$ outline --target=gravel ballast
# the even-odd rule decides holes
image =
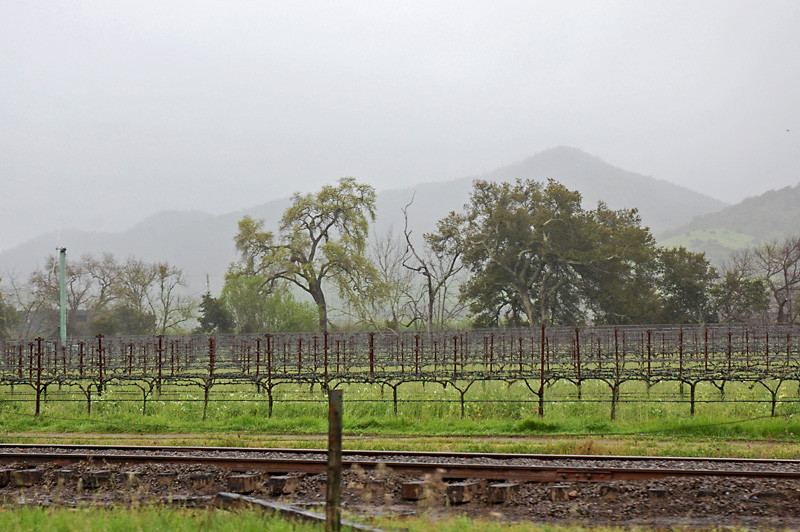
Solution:
[[[455,504],[447,500],[445,480],[435,473],[424,478],[430,487],[425,497],[416,502],[402,499],[402,483],[422,478],[393,473],[389,464],[366,469],[356,466],[343,472],[343,508],[356,516],[425,514],[434,517],[456,514],[515,522],[601,524],[662,528],[668,525],[703,529],[736,526],[751,528],[800,530],[800,480],[695,477],[638,481],[564,482],[559,487],[566,500],[553,500],[553,483],[520,483],[503,504],[490,504],[488,496],[491,481],[482,481],[475,498],[466,504]],[[6,506],[25,504],[52,506],[114,505],[119,506],[154,503],[200,506],[211,504],[216,493],[228,490],[228,477],[244,473],[208,465],[174,464],[103,464],[100,459],[59,467],[49,464],[35,468],[44,471],[42,480],[30,487],[17,487],[11,478],[0,489],[0,498]],[[255,490],[248,495],[318,510],[325,502],[325,474],[303,476],[293,494],[270,496],[266,474]],[[509,460],[475,457],[471,463],[486,465],[496,463],[534,466],[664,468],[664,461],[607,460],[600,464],[595,460],[536,460],[529,458]],[[679,461],[669,463],[669,468],[692,469],[736,468],[736,462]],[[748,462],[743,469],[799,471],[797,463],[788,462]],[[305,454],[264,452],[260,459],[325,458],[325,453]],[[252,452],[220,451],[198,452],[198,455],[255,458]],[[417,458],[427,463],[465,463],[464,458],[448,462],[443,456]],[[33,447],[8,447],[3,452],[36,453]],[[97,455],[101,452],[65,448],[64,453]],[[30,466],[19,460],[5,469],[24,470]],[[369,456],[349,455],[346,460],[377,460]],[[155,451],[124,449],[119,454],[151,453]],[[154,453],[161,455],[185,455],[176,449]],[[413,461],[415,457],[400,455],[398,459],[405,462]],[[41,447],[41,452],[54,453],[54,448]]]

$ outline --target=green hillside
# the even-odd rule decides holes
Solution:
[[[689,223],[674,229],[665,231],[658,235],[659,244],[670,247],[682,245],[693,251],[704,252],[708,258],[718,265],[725,261],[733,250],[760,244],[767,241],[781,239],[788,235],[800,232],[800,185],[767,192],[759,196],[748,198],[738,204],[723,209],[719,212],[698,216]]]

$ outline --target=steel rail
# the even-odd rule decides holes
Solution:
[[[396,473],[410,475],[427,475],[434,474],[444,479],[467,479],[512,480],[527,482],[557,482],[562,481],[599,482],[613,480],[641,480],[674,477],[735,477],[760,478],[800,479],[800,471],[772,471],[652,468],[543,466],[491,464],[445,464],[441,463],[362,460],[348,459],[343,464],[345,468],[357,467],[367,470],[384,467]],[[51,453],[36,453],[32,452],[16,452],[0,453],[0,463],[33,465],[50,464],[65,466],[78,463],[131,465],[151,463],[213,466],[239,471],[257,470],[272,473],[300,473],[319,474],[327,471],[327,459],[323,457],[315,459],[216,457],[212,456],[151,454]]]
[[[587,455],[565,454],[507,453],[446,452],[432,451],[399,451],[377,450],[351,450],[342,450],[343,456],[399,457],[422,457],[509,460],[518,459],[532,459],[545,461],[558,460],[614,461],[690,462],[728,463],[745,464],[772,464],[782,466],[800,466],[800,459],[737,458],[723,457],[696,457],[629,455]],[[4,449],[51,449],[107,451],[152,451],[175,452],[230,452],[254,454],[259,453],[291,453],[300,455],[317,454],[326,454],[326,449],[290,448],[223,447],[181,446],[155,446],[82,444],[20,444],[0,443],[0,454],[4,453]]]

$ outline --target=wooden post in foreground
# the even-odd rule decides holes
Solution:
[[[340,511],[341,495],[342,469],[342,390],[333,389],[329,391],[329,427],[328,452],[326,511],[325,532],[338,532],[341,528],[341,515]]]

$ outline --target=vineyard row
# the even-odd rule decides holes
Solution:
[[[460,391],[463,412],[464,395],[473,383],[483,381],[522,382],[539,401],[539,412],[542,416],[546,386],[562,380],[576,384],[579,396],[582,383],[599,380],[609,385],[613,416],[622,383],[639,380],[649,385],[666,381],[678,382],[689,387],[692,413],[696,385],[708,381],[723,392],[726,382],[760,383],[771,393],[773,414],[779,388],[784,381],[800,381],[800,326],[758,327],[716,325],[704,327],[553,327],[456,331],[384,333],[291,333],[247,335],[118,337],[71,338],[66,343],[42,338],[31,341],[3,341],[0,345],[0,386],[30,386],[35,392],[37,414],[41,395],[53,384],[78,387],[89,400],[110,384],[128,384],[140,388],[145,402],[150,393],[166,384],[200,386],[207,398],[216,384],[249,384],[267,392],[272,410],[272,389],[281,384],[292,383],[331,388],[342,384],[369,383],[392,387],[396,410],[398,386],[412,382],[438,382]]]

